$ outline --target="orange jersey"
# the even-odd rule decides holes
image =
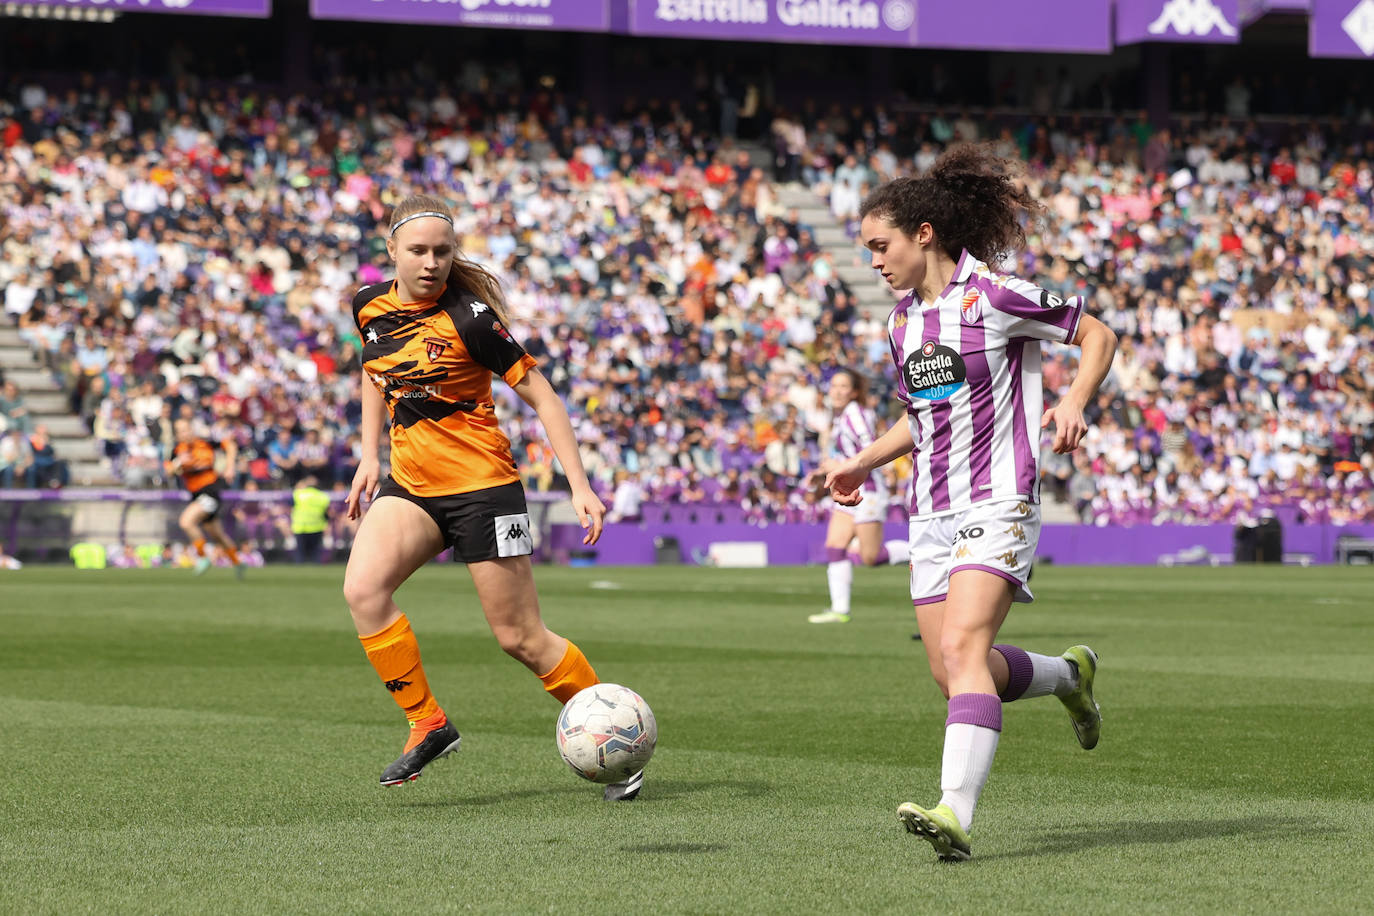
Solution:
[[[445,287],[435,299],[402,304],[395,281],[364,287],[353,299],[353,315],[363,341],[363,371],[382,394],[391,418],[391,477],[418,497],[448,495],[500,486],[519,480],[509,442],[497,424],[491,386],[493,373],[513,386],[538,364],[511,337],[493,310],[470,294]]]
[[[189,492],[195,493],[219,480],[214,468],[214,445],[206,440],[197,438],[187,442],[179,443],[174,447],[173,458],[187,457],[180,470],[184,486]]]

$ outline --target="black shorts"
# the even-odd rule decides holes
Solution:
[[[220,481],[216,481],[192,493],[190,499],[190,504],[199,506],[205,513],[205,521],[214,520],[219,514],[223,500],[222,493],[224,484]]]
[[[518,482],[481,490],[447,496],[425,497],[413,495],[388,475],[380,486],[378,497],[391,496],[402,498],[422,508],[435,522],[443,536],[445,547],[453,549],[454,560],[469,563],[499,558],[530,556],[534,551],[527,507],[522,485]]]

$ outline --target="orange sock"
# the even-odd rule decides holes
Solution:
[[[240,557],[236,548],[232,544],[225,548],[227,554],[232,564],[239,565],[240,561]]]
[[[359,637],[369,660],[396,702],[405,712],[407,718],[412,724],[411,741],[417,743],[434,726],[420,727],[425,720],[438,716],[435,726],[443,723],[443,714],[430,690],[421,662],[418,644],[406,616],[402,615],[386,628],[376,633]]]
[[[205,555],[205,550],[206,540],[203,538],[198,538],[193,541],[193,549],[196,555],[202,557]]]
[[[569,640],[563,658],[554,669],[540,676],[546,690],[561,703],[565,703],[581,690],[599,683],[599,678],[581,650]]]

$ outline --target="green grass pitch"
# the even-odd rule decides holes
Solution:
[[[224,572],[93,572],[32,568],[0,578],[0,913],[420,913],[450,911],[593,913],[1118,913],[1371,912],[1374,877],[1374,569],[1042,569],[1034,580],[1038,603],[1013,609],[1003,639],[1053,654],[1080,640],[1099,650],[1103,740],[1095,752],[1080,751],[1061,706],[1052,697],[1013,703],[973,833],[972,862],[938,865],[927,843],[905,834],[893,814],[900,801],[935,802],[945,706],[927,673],[899,568],[857,571],[854,623],[817,627],[804,618],[825,605],[824,569],[720,570],[681,568],[537,569],[547,622],[582,646],[604,679],[634,686],[656,710],[661,738],[641,802],[611,806],[557,758],[553,730],[558,705],[490,637],[461,566],[425,568],[397,596],[418,631],[430,683],[465,737],[461,753],[432,766],[414,786],[382,790],[376,778],[405,740],[404,721],[366,661],[340,596],[341,568],[253,570],[243,583]]]

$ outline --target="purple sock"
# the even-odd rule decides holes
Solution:
[[[1031,684],[1033,673],[1033,664],[1028,654],[1022,649],[1012,645],[999,644],[992,647],[1001,654],[1007,662],[1009,673],[1007,685],[999,694],[1002,701],[1010,702],[1020,698]]]
[[[826,559],[827,563],[839,562],[846,559],[846,554],[843,548],[838,548],[826,547]]]
[[[1002,728],[1002,717],[1001,700],[996,696],[988,694],[964,693],[951,697],[948,704],[947,726],[958,723],[967,724],[991,729],[1000,732]]]
[[[880,550],[875,559],[875,565],[881,566],[890,564],[890,555],[885,545]]]

